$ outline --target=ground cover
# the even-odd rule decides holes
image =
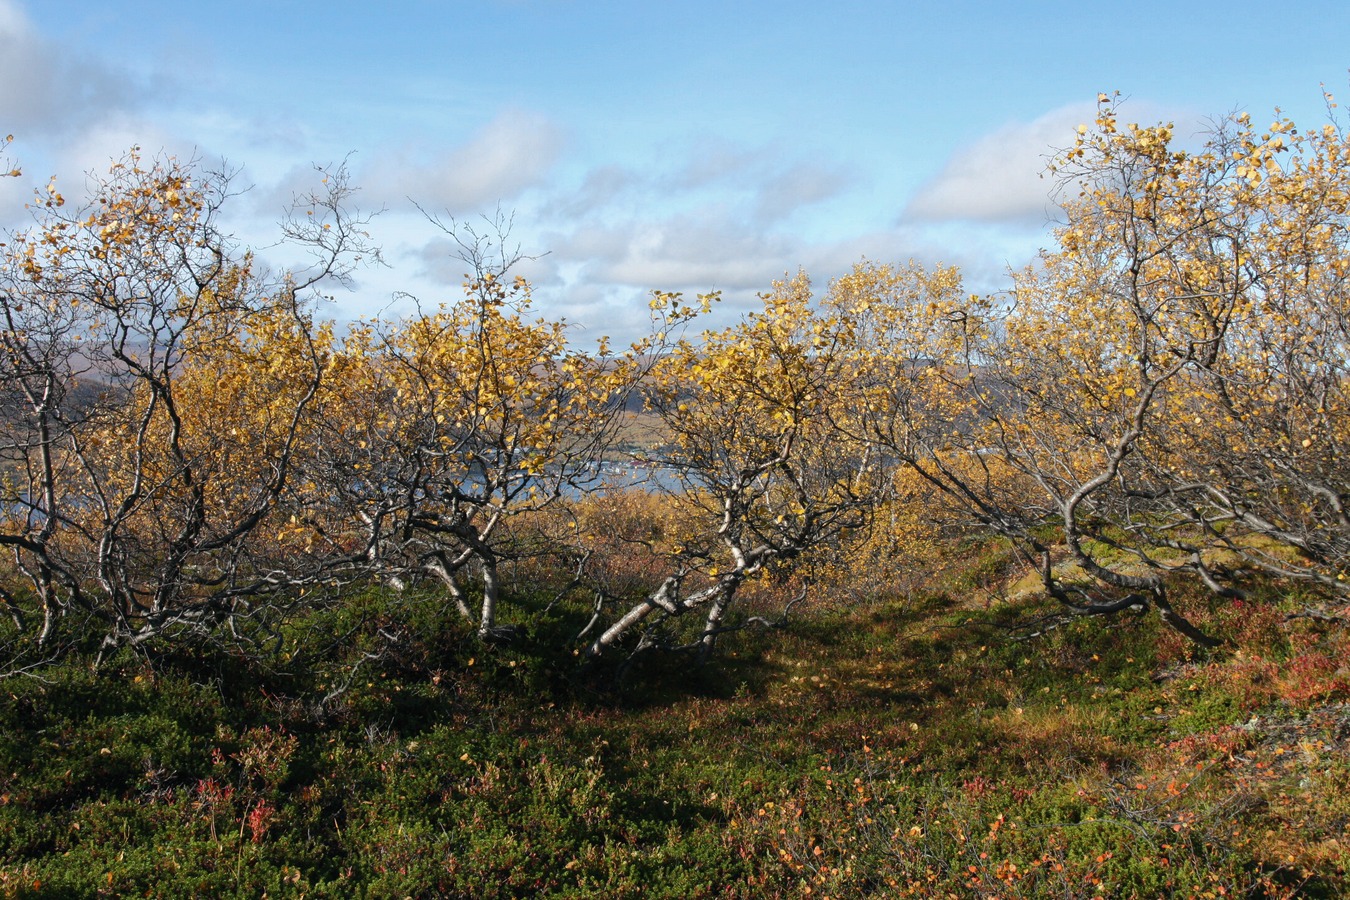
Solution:
[[[152,655],[125,653],[93,669],[89,656],[0,684],[0,895],[16,897],[176,896],[966,897],[1338,897],[1350,890],[1350,638],[1340,611],[1273,581],[1249,585],[1249,601],[1191,601],[1224,647],[1202,652],[1148,616],[1064,622],[1032,596],[1004,602],[972,585],[1005,570],[992,549],[909,600],[819,607],[783,629],[740,632],[694,675],[657,653],[636,661],[617,682],[616,661],[585,662],[566,638],[585,612],[521,596],[521,637],[507,646],[482,644],[447,604],[372,591],[291,625],[266,655],[186,645]]]

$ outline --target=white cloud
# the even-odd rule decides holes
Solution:
[[[696,189],[718,184],[730,179],[739,179],[748,175],[752,177],[764,166],[765,151],[754,152],[719,140],[712,140],[701,144],[691,151],[687,160],[667,181],[671,187],[683,190]]]
[[[601,164],[587,171],[579,187],[561,190],[546,199],[537,211],[543,216],[573,222],[584,219],[608,222],[618,219],[647,218],[653,210],[695,212],[713,205],[725,208],[727,216],[739,215],[745,227],[760,230],[777,228],[801,209],[833,199],[856,181],[855,175],[842,165],[797,159],[777,148],[747,149],[711,139],[680,151],[664,153],[658,162],[642,172],[630,165]]]
[[[26,224],[23,212],[24,204],[32,199],[32,187],[27,181],[21,178],[0,177],[0,230],[11,228],[21,228]],[[0,234],[0,241],[5,241],[4,234]],[[4,165],[6,161],[0,158],[0,165]]]
[[[715,207],[706,207],[689,214],[680,214],[661,219],[633,220],[605,227],[583,228],[560,238],[559,254],[565,258],[587,260],[585,275],[591,280],[645,290],[654,288],[684,290],[733,289],[767,289],[772,279],[781,275],[786,267],[794,267],[801,248],[795,238],[746,227],[740,218]]]
[[[744,201],[747,213],[760,228],[782,221],[800,209],[833,198],[854,180],[842,167],[810,161],[794,161],[778,148],[768,147],[750,150],[722,143],[714,142],[694,151],[685,165],[668,178],[661,179],[661,189],[677,192],[709,191],[720,197],[737,197]]]
[[[322,167],[327,166],[335,168],[343,162],[339,160],[332,163],[321,162],[293,165],[286,169],[274,180],[264,186],[255,186],[243,197],[250,213],[262,220],[276,221],[284,217],[294,207],[301,205],[304,198],[321,190],[324,176]],[[359,192],[357,205],[363,208],[367,205],[365,196],[366,190],[358,178],[354,178]],[[248,168],[243,171],[243,187],[248,187]]]
[[[160,127],[153,122],[131,113],[112,111],[78,131],[57,141],[32,140],[19,133],[7,157],[21,168],[23,177],[5,180],[0,186],[0,227],[26,227],[32,218],[23,205],[32,200],[34,189],[43,187],[53,175],[68,203],[79,204],[87,203],[92,185],[107,175],[112,162],[124,159],[133,148],[137,148],[143,165],[169,156],[183,162],[194,161],[198,172],[219,170],[220,160],[201,151],[193,144]]]
[[[905,210],[904,219],[918,221],[976,220],[989,222],[1025,220],[1043,222],[1053,214],[1052,181],[1041,177],[1056,149],[1072,143],[1075,126],[1095,119],[1095,108],[1089,104],[1073,104],[1052,111],[1031,122],[1007,125],[955,153],[938,174],[915,194]]]
[[[79,172],[106,173],[111,162],[122,158],[134,147],[138,148],[142,157],[147,160],[165,156],[185,162],[194,159],[203,170],[216,167],[220,161],[203,154],[193,142],[184,139],[159,124],[136,116],[112,114],[99,123],[81,131],[78,136],[62,146],[58,162],[61,180],[73,183]]]
[[[647,183],[631,169],[618,164],[603,164],[589,171],[578,189],[549,198],[540,208],[539,213],[542,217],[571,221],[581,219],[593,213],[613,207],[642,192]]]
[[[452,299],[467,276],[469,267],[463,257],[464,249],[448,236],[439,235],[417,247],[409,247],[403,256],[417,266],[415,275],[426,283],[438,287],[436,302]],[[556,285],[561,282],[558,258],[550,253],[532,251],[509,234],[505,236],[505,251],[516,258],[510,270],[513,275],[524,276],[535,288]],[[420,225],[423,234],[434,232],[434,226],[423,221]]]
[[[12,0],[0,0],[0,120],[0,128],[21,135],[70,134],[134,104],[138,91],[126,73],[103,62],[80,57],[38,34],[17,3]]]
[[[850,184],[852,179],[841,170],[813,164],[799,163],[772,177],[760,186],[755,215],[756,220],[765,223],[782,220],[801,208],[823,202],[837,195]]]
[[[549,174],[563,149],[564,132],[544,116],[520,110],[506,110],[482,128],[465,143],[427,162],[425,154],[410,149],[386,155],[370,166],[361,178],[370,193],[393,206],[407,196],[426,208],[460,214],[481,212],[514,199],[524,190],[540,183]]]

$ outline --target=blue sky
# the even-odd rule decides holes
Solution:
[[[231,223],[243,239],[264,244],[289,195],[309,184],[311,165],[349,158],[363,205],[384,211],[371,226],[390,266],[361,272],[355,290],[338,294],[327,314],[341,318],[407,309],[395,292],[408,291],[430,304],[454,297],[462,267],[412,203],[468,222],[499,207],[516,215],[513,236],[527,253],[548,254],[526,265],[543,312],[576,321],[582,334],[630,338],[644,321],[649,290],[724,291],[723,319],[738,314],[777,278],[802,266],[822,285],[860,259],[960,264],[972,289],[993,290],[1049,240],[1049,183],[1039,177],[1045,156],[1090,118],[1098,91],[1122,91],[1127,119],[1177,121],[1179,135],[1198,134],[1205,119],[1243,108],[1259,120],[1279,106],[1303,125],[1321,124],[1321,85],[1350,98],[1350,4],[1342,2],[1022,2],[622,2],[568,0],[348,3],[344,2],[0,0],[0,134],[13,132],[24,183],[0,185],[0,222],[19,224],[26,192],[55,173],[74,195],[85,170],[100,168],[130,145],[242,166],[238,183],[253,187],[235,206]]]

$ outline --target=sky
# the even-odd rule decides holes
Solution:
[[[347,163],[386,265],[360,269],[350,289],[335,289],[319,314],[339,320],[400,313],[456,299],[465,266],[429,215],[484,230],[499,211],[508,218],[541,314],[574,322],[578,337],[632,340],[644,329],[650,291],[722,292],[713,325],[741,316],[775,280],[804,268],[820,290],[860,260],[958,265],[972,291],[994,291],[1052,241],[1054,181],[1042,177],[1049,154],[1071,143],[1076,124],[1092,121],[1098,92],[1121,92],[1126,121],[1173,121],[1182,140],[1199,140],[1208,122],[1239,109],[1273,121],[1276,106],[1305,128],[1326,121],[1322,88],[1350,97],[1350,4],[1340,0],[1113,3],[957,0],[939,2],[692,0],[412,0],[372,3],[296,0],[0,0],[0,133],[16,137],[6,156],[24,170],[20,179],[0,179],[0,227],[23,227],[26,200],[54,174],[68,198],[131,146],[236,169],[228,227],[276,267],[292,262],[273,243],[288,201],[318,184],[313,167]]]

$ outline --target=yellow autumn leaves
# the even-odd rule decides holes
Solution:
[[[0,279],[0,377],[14,412],[4,426],[4,540],[16,556],[6,591],[38,597],[50,620],[71,607],[97,611],[124,640],[166,621],[223,622],[286,590],[372,578],[396,585],[437,581],[488,634],[495,628],[503,564],[559,537],[540,533],[545,512],[593,491],[626,414],[641,407],[654,423],[646,455],[665,464],[676,491],[661,503],[662,538],[647,541],[645,588],[625,582],[629,609],[611,609],[600,650],[649,617],[705,609],[703,638],[711,641],[742,584],[817,555],[843,573],[947,531],[986,527],[1007,536],[1041,572],[1045,590],[1088,611],[1142,599],[1170,617],[1164,578],[1191,577],[1222,593],[1239,590],[1225,574],[1241,562],[1343,592],[1350,538],[1343,459],[1350,448],[1346,366],[1350,337],[1350,147],[1337,126],[1301,131],[1284,119],[1259,132],[1244,115],[1223,121],[1206,140],[1179,147],[1172,125],[1120,124],[1116,99],[1103,97],[1095,125],[1080,127],[1056,163],[1064,220],[1051,249],[995,296],[970,296],[954,267],[861,263],[817,294],[805,273],[782,279],[743,320],[694,340],[687,336],[714,298],[654,292],[650,335],[624,350],[575,346],[565,323],[539,315],[529,282],[464,243],[472,272],[446,303],[398,320],[358,322],[340,333],[313,318],[306,293],[372,253],[337,172],[284,229],[320,260],[316,270],[268,276],[215,225],[227,185],[186,166],[128,155],[75,210],[54,186],[39,194],[34,228],[9,240]],[[578,511],[569,538],[581,556],[603,522]]]

